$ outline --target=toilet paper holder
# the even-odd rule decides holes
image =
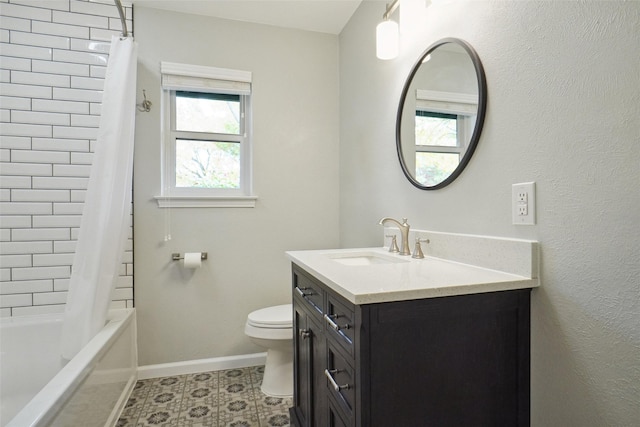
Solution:
[[[184,256],[179,253],[173,253],[172,256],[172,260],[175,261],[183,260],[184,258]],[[208,253],[206,252],[202,252],[201,255],[201,259],[203,260],[207,260],[208,256]]]

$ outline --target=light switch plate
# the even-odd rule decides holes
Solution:
[[[536,210],[535,195],[535,182],[512,184],[512,221],[514,225],[534,225],[536,222],[535,214]]]

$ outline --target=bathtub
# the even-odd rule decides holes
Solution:
[[[60,339],[62,328],[62,314],[5,318],[0,321],[0,427],[17,427],[50,426],[71,427],[114,426],[137,379],[137,358],[135,329],[135,309],[111,310],[106,326],[66,365],[59,356]]]

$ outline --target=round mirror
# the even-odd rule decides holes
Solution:
[[[448,38],[439,41],[428,48],[413,67],[404,86],[399,105],[396,124],[396,140],[398,155],[404,173],[412,184],[421,189],[432,190],[442,188],[457,178],[469,161],[479,140],[486,109],[486,80],[480,59],[469,44],[460,39]]]

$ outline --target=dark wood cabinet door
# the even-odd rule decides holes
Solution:
[[[326,398],[323,388],[324,384],[323,379],[325,364],[325,341],[321,326],[303,306],[304,302],[300,302],[294,297],[294,406],[291,411],[292,425],[299,427],[325,426],[327,414],[324,410],[326,403]]]
[[[364,369],[370,373],[369,408],[369,425],[377,427],[410,426],[475,426],[512,427],[529,425],[529,290],[439,298],[392,304],[382,304],[372,308],[370,315],[370,365]]]
[[[308,328],[308,316],[306,312],[300,308],[299,304],[294,300],[294,317],[293,321],[294,335],[294,394],[293,399],[294,405],[291,410],[292,424],[298,427],[309,427],[311,422],[310,418],[311,408],[311,387],[310,360],[310,332]]]

